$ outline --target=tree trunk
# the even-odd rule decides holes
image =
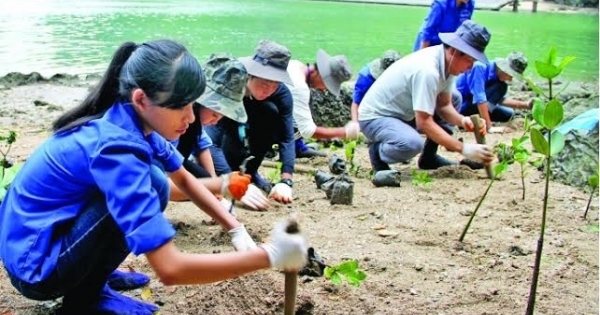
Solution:
[[[512,10],[512,12],[518,12],[519,1],[518,0],[514,0],[512,4],[513,5]]]
[[[537,8],[538,2],[539,1],[535,0],[532,3],[532,13],[536,13],[537,12]]]

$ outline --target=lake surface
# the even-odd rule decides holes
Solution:
[[[377,57],[385,50],[393,48],[404,54],[409,53],[421,22],[428,12],[428,8],[383,5],[284,0],[222,0],[218,1],[196,0],[110,0],[98,1],[76,0],[0,0],[0,76],[13,72],[29,73],[36,71],[47,77],[57,73],[79,74],[102,73],[117,46],[128,40],[139,42],[159,38],[170,38],[183,42],[202,62],[210,53],[227,51],[237,56],[251,55],[257,42],[264,38],[276,40],[291,49],[294,58],[313,63],[317,48],[323,48],[332,54],[347,54],[356,74],[364,64]],[[476,11],[474,18],[489,28],[493,35],[488,51],[490,57],[501,57],[514,50],[523,51],[531,60],[541,58],[550,45],[557,45],[560,54],[576,55],[578,59],[566,75],[576,79],[596,79],[598,75],[598,16],[563,14],[540,14]]]

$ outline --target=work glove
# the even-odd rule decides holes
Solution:
[[[254,185],[249,185],[247,190],[245,194],[241,199],[242,204],[249,208],[253,210],[267,210],[269,207],[269,199],[265,197],[265,196],[262,190]]]
[[[233,172],[228,174],[224,174],[220,176],[222,180],[221,191],[221,195],[227,198],[232,198],[236,200],[240,200],[245,194],[250,184],[251,178],[248,174],[243,175],[238,172]]]
[[[468,117],[464,116],[461,121],[461,126],[466,130],[470,132],[474,132],[474,125],[470,118],[471,117]],[[482,135],[486,135],[487,129],[486,122],[484,119],[480,119],[480,126],[479,130]]]
[[[277,183],[271,190],[268,196],[270,198],[275,200],[276,201],[287,204],[292,202],[292,188],[288,185],[284,183]]]
[[[236,210],[231,201],[227,199],[223,198],[222,197],[219,201],[225,210],[230,213],[233,217],[236,217]]]
[[[287,233],[286,231],[289,221],[283,221],[276,224],[270,235],[269,243],[263,244],[261,246],[267,253],[272,268],[284,270],[299,270],[305,266],[307,262],[308,244],[302,235],[298,233],[294,234]]]
[[[229,231],[228,232],[231,237],[234,248],[238,251],[245,251],[256,248],[258,247],[252,238],[248,233],[244,225],[241,225]]]
[[[461,154],[467,158],[487,165],[494,159],[494,155],[492,150],[488,145],[469,143],[465,143],[462,150]]]
[[[360,131],[360,128],[358,122],[353,121],[349,121],[344,127],[345,133],[345,138],[348,139],[357,139],[359,135]]]

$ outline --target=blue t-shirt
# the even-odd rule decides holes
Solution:
[[[359,105],[366,93],[376,80],[372,75],[371,75],[368,64],[360,70],[354,87],[353,98],[353,102]]]
[[[463,21],[471,19],[475,5],[474,0],[469,0],[466,4],[462,4],[457,7],[457,0],[433,0],[430,11],[422,24],[413,47],[413,51],[419,50],[422,41],[428,41],[430,46],[438,45],[442,43],[437,34],[447,32],[454,32],[461,25]]]
[[[486,86],[494,83],[500,81],[495,71],[496,67],[495,62],[491,62],[488,64],[476,61],[470,70],[459,75],[456,80],[456,87],[462,96],[463,102],[460,107],[459,111],[464,111],[467,107],[476,105],[488,101],[486,93]]]
[[[35,283],[47,278],[55,268],[62,242],[60,232],[56,230],[74,220],[93,198],[105,198],[109,212],[124,234],[129,249],[137,255],[151,251],[163,245],[175,235],[175,230],[162,213],[159,197],[151,185],[150,168],[154,158],[170,173],[182,167],[183,157],[164,138],[154,131],[145,137],[140,121],[131,104],[117,102],[101,117],[76,128],[54,135],[42,144],[28,159],[16,176],[0,206],[0,257],[6,269],[12,274],[29,283]]]

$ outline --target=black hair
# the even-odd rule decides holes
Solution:
[[[105,73],[99,82],[79,105],[60,116],[53,124],[53,131],[60,132],[85,124],[91,120],[99,118],[118,100],[131,101],[131,95],[134,89],[140,88],[157,106],[176,109],[181,108],[195,100],[204,92],[206,82],[204,74],[200,65],[196,58],[191,55],[183,45],[171,40],[164,39],[149,42],[139,45],[132,42],[123,43],[116,51]]]

